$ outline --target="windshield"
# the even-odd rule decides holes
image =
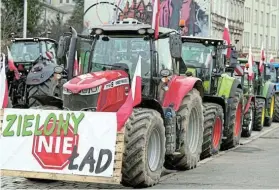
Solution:
[[[111,37],[104,36],[100,36],[99,39],[96,39],[92,57],[91,60],[92,67],[91,72],[99,71],[104,70],[113,66],[120,67],[125,67],[129,69],[129,74],[132,76],[134,72],[140,55],[142,58],[142,72],[143,76],[147,76],[150,72],[150,41],[145,41],[142,37],[134,36],[129,37],[125,36],[126,37],[118,36],[109,36]]]
[[[215,48],[214,46],[205,46],[204,44],[200,43],[185,42],[182,46],[182,58],[187,66],[190,67],[200,68],[202,67],[209,68],[209,65],[207,64],[211,64],[206,60],[211,56],[212,51],[214,54]]]
[[[268,65],[266,68],[266,75],[267,77],[268,75],[267,80],[269,79],[273,82],[276,82],[276,73],[274,68],[271,69]]]
[[[14,62],[32,62],[36,60],[40,55],[40,49],[39,42],[22,42],[18,41],[11,44],[11,52]]]

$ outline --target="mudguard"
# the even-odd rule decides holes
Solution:
[[[167,107],[172,106],[175,111],[179,111],[178,110],[184,97],[195,87],[200,93],[200,94],[202,98],[204,94],[204,90],[202,86],[202,82],[199,78],[193,77],[186,77],[186,78],[183,76],[173,76],[169,84],[169,90],[165,92],[164,97],[162,102],[163,107]]]
[[[245,106],[244,113],[245,115],[248,111],[251,105],[251,101],[255,106],[255,97],[253,96],[249,96],[247,99],[246,105]]]
[[[26,84],[29,85],[36,85],[41,84],[48,80],[54,73],[54,69],[57,65],[53,63],[49,62],[47,64],[45,63],[40,62],[35,65],[34,65],[28,74],[26,80]]]
[[[237,89],[240,89],[238,88],[242,89],[242,86],[240,81],[238,80],[234,80],[232,85],[231,88],[230,94],[229,97],[234,97]]]
[[[46,106],[44,105],[59,107],[57,108],[63,109],[63,100],[59,98],[53,96],[43,95],[37,95],[35,96],[30,96],[33,98],[37,100],[38,102],[44,106]]]
[[[275,85],[275,84],[269,81],[267,81],[264,86],[263,91],[262,97],[263,96],[267,99],[274,95],[276,86]]]
[[[226,98],[234,97],[237,88],[242,88],[241,83],[240,81],[234,78],[229,76],[226,74],[222,74],[221,79],[218,83],[218,96],[224,96]]]

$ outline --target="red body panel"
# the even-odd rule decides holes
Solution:
[[[251,103],[254,99],[254,97],[252,96],[250,96],[247,101],[247,102],[245,106],[244,114],[246,114],[248,111],[250,107]]]
[[[177,111],[178,111],[179,108],[184,97],[192,90],[194,86],[197,81],[201,81],[199,78],[193,77],[177,76],[173,76],[171,80],[169,85],[169,89],[164,95],[163,103],[163,107],[167,107],[171,104],[175,105],[174,106],[174,110]]]

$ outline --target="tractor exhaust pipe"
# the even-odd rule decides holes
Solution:
[[[71,33],[72,34],[70,43],[68,57],[67,61],[68,69],[68,80],[71,80],[73,78],[73,74],[74,64],[75,56],[77,41],[78,37],[77,32],[73,27],[70,27]]]

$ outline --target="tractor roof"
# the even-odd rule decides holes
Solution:
[[[268,63],[266,64],[271,65],[276,68],[279,68],[279,62],[271,62],[273,63]]]
[[[35,37],[33,38],[15,38],[11,40],[14,41],[26,41],[24,42],[29,41],[37,41],[35,40],[42,41],[50,41],[57,44],[57,41],[54,40],[50,38]]]
[[[137,33],[138,30],[143,29],[152,29],[151,25],[133,21],[134,22],[118,22],[114,24],[105,24],[93,27],[92,30],[93,31],[97,29],[102,29],[104,32],[104,34],[114,34],[119,33],[123,34],[127,33]],[[162,27],[159,27],[159,33],[162,34],[172,32],[174,32],[179,33],[176,30]]]
[[[185,42],[191,42],[204,43],[206,41],[210,42],[208,43],[213,42],[217,44],[218,42],[222,43],[219,45],[223,45],[224,41],[223,39],[211,38],[200,37],[194,36],[182,36],[182,41]]]

